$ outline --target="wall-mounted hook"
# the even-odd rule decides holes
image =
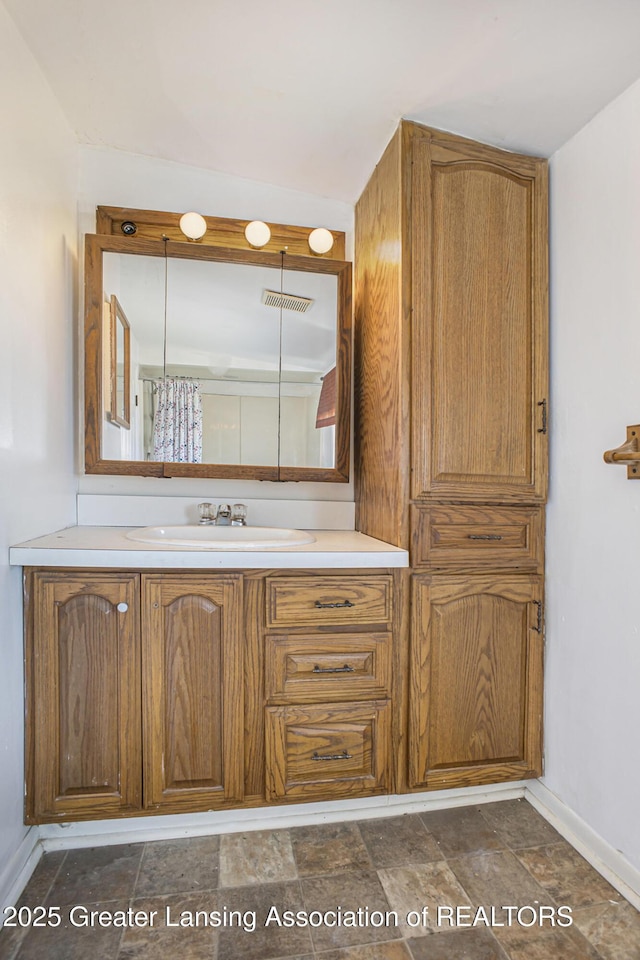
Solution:
[[[628,469],[627,474],[628,479],[640,479],[640,425],[627,426],[627,441],[620,446],[611,450],[605,451],[604,456],[605,463],[615,463],[626,465]]]

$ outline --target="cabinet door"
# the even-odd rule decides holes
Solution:
[[[426,575],[413,577],[413,596],[410,713],[410,786],[436,788],[471,785],[541,775],[543,637],[542,632],[542,579],[535,576],[491,577],[431,577]]]
[[[242,799],[243,755],[243,681],[241,631],[242,601],[242,578],[238,575],[143,575],[143,629],[142,633],[144,698],[143,711],[144,774],[144,808],[172,811],[206,809]]]
[[[27,822],[92,819],[133,812],[141,807],[140,659],[138,585],[138,574],[75,574],[54,572],[33,574],[28,612],[27,658]]]
[[[509,503],[543,501],[546,495],[547,451],[547,186],[545,162],[444,136],[441,140],[425,135],[413,139],[412,193],[413,402],[412,498]]]

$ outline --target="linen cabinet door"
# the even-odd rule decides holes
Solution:
[[[143,685],[144,805],[146,809],[172,811],[208,809],[241,799],[243,792],[243,698],[241,628],[242,604],[242,579],[240,575],[181,575],[151,574],[142,576],[143,615],[142,619]]]
[[[420,575],[413,577],[413,600],[409,747],[410,761],[409,778],[411,787],[437,788],[466,786],[541,775],[543,633],[542,620],[542,579],[536,576],[490,577],[485,576],[439,577]]]
[[[416,136],[412,145],[412,242],[411,267],[413,302],[412,498],[491,503],[542,502],[546,497],[548,340],[547,323],[547,178],[545,161],[506,153],[466,141],[440,142],[433,136]]]
[[[139,578],[137,574],[76,573],[58,572],[34,572],[28,579],[26,666],[27,688],[27,762],[26,821],[32,823],[112,817],[137,811],[141,806],[140,640],[139,629]]]

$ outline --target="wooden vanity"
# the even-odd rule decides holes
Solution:
[[[26,808],[27,823],[56,822],[149,814],[187,812],[305,800],[322,800],[387,793],[402,789],[403,773],[394,761],[391,744],[404,734],[402,678],[406,676],[406,655],[399,641],[403,571],[396,567],[286,568],[284,550],[270,569],[91,569],[33,566],[25,569],[27,624],[27,753]],[[405,552],[389,553],[390,564],[407,562]],[[191,554],[204,563],[205,550]]]

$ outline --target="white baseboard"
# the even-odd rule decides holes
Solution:
[[[182,838],[187,837],[294,827],[332,822],[379,818],[525,797],[592,866],[638,909],[640,909],[640,872],[617,850],[608,843],[538,779],[516,782],[412,794],[223,811],[192,814],[46,825],[30,829],[17,852],[0,876],[0,903],[14,904],[34,869],[43,851]]]
[[[640,909],[640,872],[617,850],[608,843],[538,779],[516,782],[412,794],[266,807],[202,813],[48,825],[30,829],[17,852],[0,876],[0,902],[5,905],[15,902],[37,864],[42,851],[173,839],[216,834],[286,828],[332,822],[379,818],[525,797],[592,866],[638,909]]]
[[[0,876],[0,903],[2,907],[14,905],[25,887],[42,855],[43,851],[39,836],[39,829],[31,826],[26,833],[20,845],[14,855],[5,865]],[[0,917],[0,926],[2,925],[3,911]]]
[[[527,781],[525,788],[525,797],[591,865],[635,907],[640,910],[640,871],[631,864],[625,857],[598,834],[554,793],[539,780]]]
[[[185,837],[293,827],[341,821],[379,818],[524,797],[525,781],[454,789],[415,794],[385,796],[339,801],[310,803],[157,817],[145,817],[107,821],[94,821],[61,825],[41,825],[40,838],[46,851],[93,846],[185,838]]]

